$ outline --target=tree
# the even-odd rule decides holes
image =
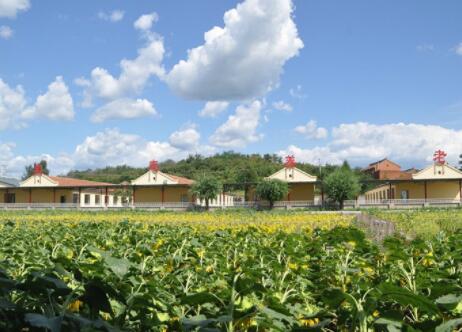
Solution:
[[[361,187],[357,175],[350,169],[346,167],[340,167],[331,173],[327,176],[324,183],[325,187],[325,191],[329,198],[335,202],[339,203],[340,209],[343,209],[344,205],[344,201],[348,199],[353,199],[360,193]]]
[[[245,200],[249,200],[248,193],[249,190],[253,184],[257,183],[259,177],[255,168],[253,167],[245,167],[237,170],[236,179],[236,181],[241,187],[244,191],[244,196]]]
[[[220,193],[222,188],[222,184],[214,177],[208,176],[203,176],[196,181],[195,181],[191,188],[191,193],[196,196],[201,200],[205,200],[206,205],[206,209],[209,210],[209,204],[210,200],[215,199]]]
[[[35,165],[36,164],[32,165],[25,166],[25,170],[22,179],[24,180],[28,178],[34,174],[34,169]],[[42,173],[46,175],[49,175],[49,171],[47,167],[47,162],[46,160],[42,160],[38,163],[40,164],[42,169]]]
[[[267,200],[270,204],[270,209],[274,208],[274,202],[281,200],[288,194],[289,189],[287,183],[280,180],[272,179],[270,180],[264,180],[259,183],[256,188],[256,192],[258,197],[262,199]]]

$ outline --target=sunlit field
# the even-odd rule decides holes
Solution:
[[[3,212],[0,216],[0,330],[59,331],[265,331],[338,331],[397,330],[430,331],[442,325],[441,331],[451,331],[461,313],[462,244],[459,239],[462,233],[420,241],[408,242],[401,238],[390,238],[382,244],[375,244],[354,226],[354,217],[337,214],[311,214],[303,212],[250,212],[246,211],[198,213],[100,212]]]
[[[396,226],[398,231],[406,236],[415,237],[430,238],[442,232],[450,234],[462,228],[462,209],[431,209],[425,210],[396,211],[375,211],[371,213],[382,219],[392,221]]]

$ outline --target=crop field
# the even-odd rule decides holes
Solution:
[[[400,212],[389,211],[374,211],[373,214],[378,217],[385,220],[392,221],[396,226],[398,231],[410,237],[419,237],[427,239],[430,239],[442,232],[450,234],[458,230],[462,229],[462,209],[430,209],[426,210],[412,210]]]
[[[234,211],[215,213],[144,213],[140,212],[100,213],[66,212],[5,212],[0,214],[0,331],[356,331],[454,331],[462,324],[462,251],[461,232],[408,242],[400,237],[393,237],[378,245],[367,239],[362,230],[356,228],[352,217],[333,214],[309,214],[301,212],[255,213]]]

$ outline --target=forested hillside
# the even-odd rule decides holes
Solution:
[[[183,160],[178,161],[168,160],[159,164],[161,171],[167,173],[194,179],[196,179],[204,175],[217,177],[223,183],[231,184],[238,183],[253,183],[258,181],[262,178],[270,175],[283,167],[283,161],[280,156],[273,154],[253,154],[249,155],[232,152],[225,152],[207,157],[199,155],[190,156]],[[67,176],[76,178],[113,183],[117,184],[134,179],[146,172],[147,168],[137,168],[126,166],[115,166],[95,170],[77,171],[70,171]],[[297,167],[311,174],[322,178],[338,167],[332,165],[320,166],[304,163],[297,163]],[[357,169],[357,173],[362,177],[361,172]],[[342,167],[349,167],[346,162]]]

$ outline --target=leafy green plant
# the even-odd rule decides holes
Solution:
[[[350,199],[354,199],[359,193],[361,188],[357,176],[353,171],[346,167],[342,167],[337,169],[327,176],[324,183],[325,191],[328,197],[335,202],[339,204],[340,209],[343,209],[344,201]]]
[[[269,180],[263,180],[257,185],[256,190],[257,196],[263,199],[268,201],[271,209],[274,207],[275,202],[283,199],[287,194],[289,190],[287,182],[285,182],[275,179]]]
[[[206,210],[209,210],[210,199],[211,200],[215,199],[220,193],[222,189],[222,185],[216,178],[208,176],[204,176],[195,181],[191,188],[191,193],[197,196],[200,200],[204,200],[206,205]]]
[[[207,219],[204,223],[178,221],[182,214],[154,214],[133,211],[113,214],[83,213],[78,214],[50,212],[0,213],[0,331],[305,331],[453,331],[462,327],[462,232],[409,241],[400,237],[389,238],[380,247],[370,241],[362,231],[345,223],[342,227],[320,227],[339,216],[273,212],[251,213],[233,212],[235,223],[223,228],[211,228],[209,218],[214,218],[217,225],[224,222],[224,213],[196,213],[187,216]],[[291,227],[298,218],[322,218],[318,228]],[[282,217],[287,218],[274,226],[265,224],[263,220]]]

